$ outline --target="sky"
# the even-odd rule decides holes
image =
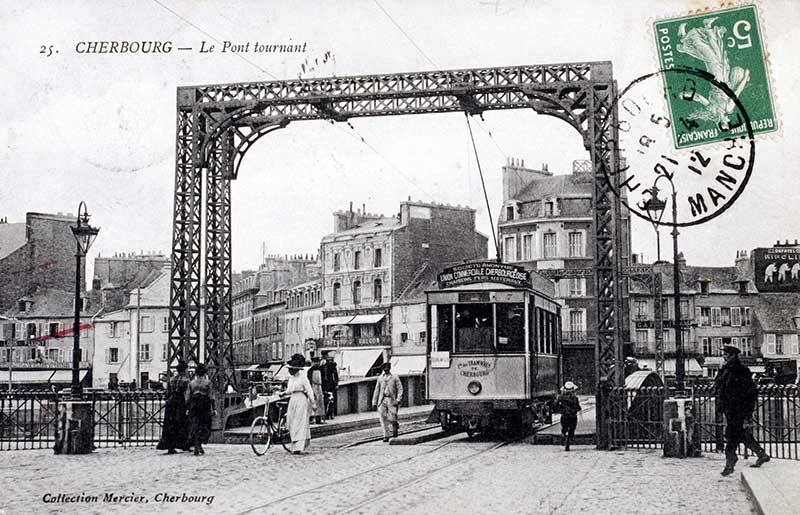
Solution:
[[[0,5],[0,53],[5,70],[0,100],[5,121],[0,128],[0,217],[22,222],[26,212],[74,213],[83,200],[100,232],[89,257],[119,253],[170,252],[174,185],[176,88],[189,85],[467,68],[611,60],[620,89],[638,77],[659,69],[651,25],[657,19],[680,15],[705,4],[693,1],[407,0],[211,2],[181,0],[29,2]],[[298,122],[262,138],[247,154],[232,189],[233,270],[257,268],[264,248],[275,254],[314,254],[323,235],[333,232],[333,211],[365,205],[368,212],[394,215],[406,198],[476,207],[479,230],[488,236],[492,232],[467,125],[462,113],[356,119],[348,123]],[[781,131],[756,139],[756,159],[750,182],[733,207],[707,224],[682,229],[680,244],[689,264],[731,266],[738,250],[774,245],[775,241],[800,238],[800,176],[795,169],[800,157],[800,83],[795,50],[800,47],[800,1],[762,0],[758,3]],[[570,173],[573,160],[589,158],[576,131],[562,121],[527,110],[486,112],[483,120],[471,119],[494,220],[502,203],[501,167],[512,157],[538,169],[545,162],[555,174]],[[170,41],[174,50],[164,54],[78,54],[76,47],[86,41]],[[225,41],[305,44],[306,53],[219,52]],[[633,228],[633,250],[651,261],[656,257],[653,227],[637,218]],[[215,53],[199,53],[204,41],[217,46]]]

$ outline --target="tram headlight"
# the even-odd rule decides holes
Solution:
[[[481,392],[482,388],[482,386],[480,382],[476,381],[473,381],[468,384],[468,389],[469,393],[473,395],[477,395]]]

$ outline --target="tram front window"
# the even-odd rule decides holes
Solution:
[[[456,344],[455,353],[491,353],[495,352],[494,342],[493,306],[489,304],[456,304]]]
[[[525,348],[524,345],[524,320],[525,316],[524,304],[520,303],[507,304],[505,303],[498,303],[496,308],[497,316],[497,350],[499,353],[510,352],[523,352]]]

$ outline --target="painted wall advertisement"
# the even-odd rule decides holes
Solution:
[[[754,261],[756,286],[759,292],[800,292],[800,247],[776,247],[772,248],[758,248],[753,251]]]

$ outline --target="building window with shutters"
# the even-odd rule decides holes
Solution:
[[[742,355],[747,357],[752,356],[752,342],[750,337],[741,337],[741,345]]]
[[[141,319],[141,332],[146,332],[144,333],[152,332],[153,330],[153,320],[151,316],[142,316]]]
[[[533,259],[533,237],[530,233],[523,236],[522,243],[522,259],[527,261]]]
[[[634,304],[635,306],[635,317],[638,319],[647,319],[647,300],[637,299]]]
[[[354,269],[356,270],[360,269],[361,265],[361,251],[355,251],[354,254]]]
[[[361,303],[361,282],[357,280],[353,282],[353,304],[357,305]]]
[[[557,237],[556,233],[545,233],[543,236],[543,258],[555,258],[557,255]]]
[[[685,320],[689,319],[689,303],[688,299],[681,299],[680,302],[681,320]]]
[[[374,267],[381,267],[382,265],[382,249],[378,248],[376,248],[374,252]]]
[[[776,334],[775,337],[775,354],[779,355],[784,354],[784,335],[782,334]]]
[[[119,363],[119,349],[115,347],[113,347],[108,349],[107,359],[107,363],[112,364]]]
[[[702,346],[702,351],[704,356],[712,356],[713,354],[711,347],[711,343],[710,338],[706,337],[702,337],[704,338],[701,338]]]
[[[720,307],[711,307],[711,327],[722,327],[721,311]]]
[[[742,308],[743,313],[742,314],[742,326],[750,326],[751,324],[750,307],[746,307]]]
[[[571,335],[571,340],[574,341],[582,339],[583,334],[585,328],[584,323],[584,314],[583,310],[574,310],[569,312],[569,328]]]
[[[504,257],[506,262],[511,262],[516,261],[516,254],[515,237],[506,237],[504,240]]]
[[[340,283],[337,282],[333,284],[333,297],[332,301],[334,306],[336,306],[340,305],[341,301],[341,287]]]
[[[340,253],[337,252],[333,254],[333,271],[339,271],[341,267],[341,257]]]
[[[585,295],[585,278],[576,278],[574,277],[569,279],[569,297],[581,297]]]
[[[720,310],[721,326],[726,327],[731,327],[731,312],[730,308],[726,307],[722,307]]]
[[[732,307],[731,310],[731,326],[738,327],[742,325],[741,320],[741,309],[738,307]]]
[[[699,324],[702,326],[711,326],[711,311],[709,307],[700,307],[699,310],[700,315],[699,318]]]
[[[141,343],[139,351],[139,361],[151,361],[150,343]]]
[[[167,361],[168,357],[168,347],[169,347],[168,343],[162,343],[161,346],[161,361]]]
[[[648,330],[644,329],[646,330],[636,330],[636,342],[643,346],[647,344],[648,342]]]
[[[374,280],[373,287],[373,298],[376,303],[380,303],[382,299],[382,280],[378,278]]]
[[[580,232],[570,232],[568,236],[569,257],[581,257],[584,255],[583,248],[583,234]]]

